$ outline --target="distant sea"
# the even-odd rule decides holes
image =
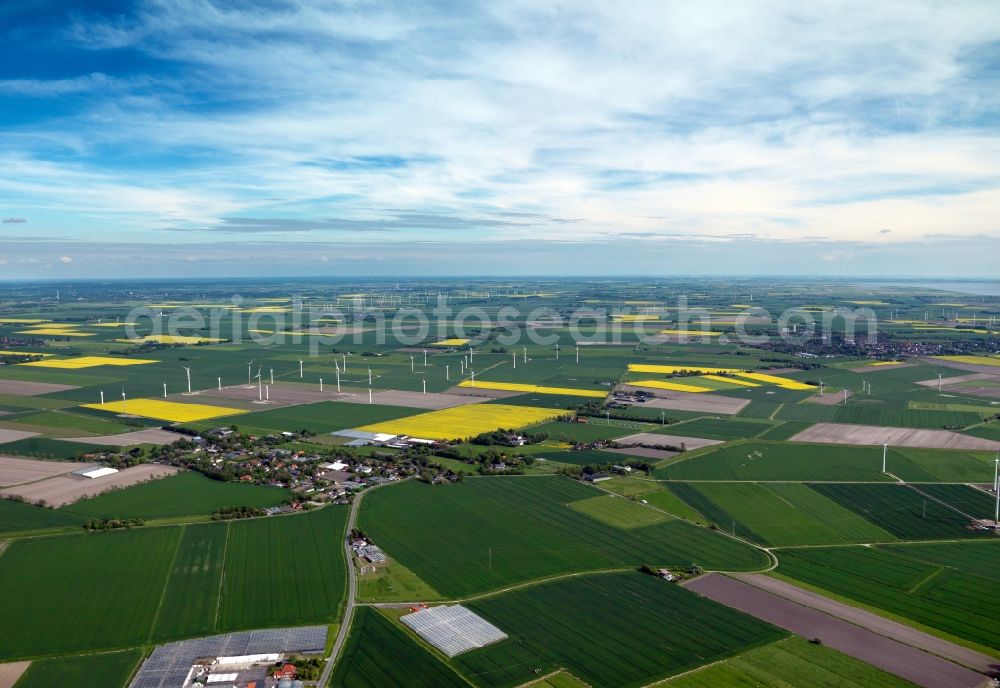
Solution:
[[[930,289],[942,290],[976,295],[993,296],[1000,296],[1000,281],[977,281],[973,282],[965,281],[939,281],[935,282],[906,282],[894,283],[894,286],[909,286]]]

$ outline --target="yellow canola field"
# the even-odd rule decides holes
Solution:
[[[739,373],[744,372],[740,369],[730,368],[709,367],[697,365],[667,365],[645,364],[628,364],[628,371],[632,372],[647,373],[672,374],[684,371],[693,372],[698,372],[704,374],[727,373]]]
[[[777,376],[760,373],[747,373],[741,372],[736,374],[742,377],[757,381],[773,384],[784,389],[795,390],[812,390],[815,386],[790,379]]]
[[[641,380],[629,382],[628,384],[636,386],[675,391],[693,393],[710,392],[714,391],[712,388],[700,387],[688,384],[676,383],[663,380]]]
[[[949,356],[936,356],[935,358],[942,360],[961,363],[991,366],[1000,366],[1000,356],[985,356],[963,355],[953,355]]]
[[[89,404],[84,404],[83,407],[111,412],[175,422],[191,422],[247,413],[247,411],[225,407],[197,404],[178,403],[156,399],[148,399],[140,398],[130,400],[109,402],[103,405],[99,403]]]
[[[62,327],[46,327],[44,328],[20,331],[16,334],[54,336],[77,337],[89,337],[96,336],[92,333],[84,333]]]
[[[135,322],[116,322],[114,323],[92,323],[85,326],[89,327],[110,328],[116,327],[135,326],[139,324]]]
[[[118,339],[114,341],[129,343],[142,343],[153,342],[163,344],[185,344],[214,343],[226,341],[223,339],[194,336],[174,335],[148,335],[143,337],[132,339]]]
[[[471,340],[460,338],[451,338],[432,343],[431,346],[441,346],[445,347],[456,346],[461,346],[466,344]]]
[[[695,330],[673,329],[659,330],[659,334],[696,337],[699,336],[705,336],[709,337],[720,336],[724,333],[719,332]],[[724,323],[716,323],[720,325]]]
[[[0,318],[0,324],[10,324],[33,325],[52,322],[44,319],[24,318],[14,318],[8,317],[6,318]]]
[[[658,321],[662,320],[662,316],[655,314],[612,314],[612,319],[617,321],[626,322],[635,322]]]
[[[470,380],[463,380],[458,386],[463,387],[512,391],[527,393],[535,393],[587,397],[602,398],[606,397],[608,393],[598,390],[591,390],[572,388],[542,386],[530,384],[484,381],[478,380],[474,383]]]
[[[82,356],[77,358],[44,360],[19,364],[25,366],[44,367],[66,369],[76,369],[103,366],[126,366],[159,363],[160,361],[149,359],[141,359],[114,357],[90,356]]]
[[[700,376],[703,378],[716,381],[723,382],[735,385],[749,387],[757,387],[761,386],[760,384],[743,380],[736,379],[732,377],[716,375],[710,375],[712,374]]]
[[[418,414],[411,416],[364,426],[357,428],[363,431],[441,440],[467,438],[502,428],[520,428],[553,419],[565,414],[565,410],[497,404],[470,404],[464,406]]]
[[[902,363],[902,361],[879,361],[866,364],[869,366],[880,366],[897,365]]]
[[[54,355],[50,353],[29,352],[17,351],[4,350],[0,350],[0,356],[37,356],[46,357]]]

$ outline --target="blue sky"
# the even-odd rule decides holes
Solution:
[[[228,274],[392,275],[407,274],[866,274],[994,275],[1000,236],[1000,16],[994,2],[610,2],[515,0],[500,2],[123,2],[7,2],[0,9],[0,278]]]

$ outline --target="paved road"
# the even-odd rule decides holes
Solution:
[[[688,589],[807,638],[818,638],[826,645],[926,688],[973,688],[981,685],[987,680],[984,675],[813,608],[807,607],[744,582],[721,574],[707,574],[684,584]]]
[[[937,637],[901,623],[883,617],[868,611],[845,604],[770,576],[757,574],[728,574],[734,578],[798,604],[812,608],[905,644],[949,660],[980,672],[988,674],[1000,671],[1000,659],[995,658]]]
[[[363,491],[356,495],[352,502],[346,530],[346,535],[342,544],[344,548],[348,573],[346,605],[336,639],[317,684],[320,688],[325,688],[328,684],[333,670],[350,628],[354,613],[356,601],[356,573],[349,542],[349,535],[355,524],[357,515],[363,496],[367,491]]]

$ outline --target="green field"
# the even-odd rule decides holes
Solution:
[[[612,421],[613,425],[609,425],[598,422],[579,423],[560,421],[551,421],[531,427],[529,432],[533,435],[548,434],[550,440],[585,443],[605,439],[613,439],[636,433],[643,425],[626,421]]]
[[[654,525],[668,521],[672,518],[664,513],[619,496],[603,495],[570,502],[569,508],[607,525],[619,528],[630,529]]]
[[[599,465],[603,465],[609,463],[614,463],[623,460],[622,456],[615,453],[607,452],[599,450],[581,450],[573,451],[569,450],[563,451],[555,450],[555,451],[539,453],[539,456],[543,457],[548,461],[552,461],[569,464],[582,466],[594,464]]]
[[[8,658],[47,654],[63,654],[83,650],[114,649],[133,646],[145,640],[153,623],[181,532],[181,528],[159,528],[65,536],[12,542],[0,558],[0,613],[6,622],[0,626],[0,657]]]
[[[720,440],[747,439],[753,438],[772,427],[772,423],[768,421],[757,421],[731,417],[723,418],[702,418],[678,424],[669,428],[662,429],[663,432],[670,434]]]
[[[804,485],[793,483],[693,483],[688,485],[671,484],[670,488],[676,490],[683,498],[691,498],[691,491],[700,493],[700,499],[692,499],[692,507],[709,511],[713,516],[712,520],[723,530],[730,531],[735,521],[737,534],[773,546],[834,544],[864,542],[883,542],[895,540],[893,535],[846,508]]]
[[[322,434],[363,425],[395,419],[419,413],[420,409],[404,407],[331,401],[299,405],[241,415],[232,419],[232,423],[244,431],[269,432],[298,432],[304,429],[317,434]]]
[[[348,508],[329,507],[306,514],[231,522],[114,531],[14,541],[0,557],[0,611],[9,622],[0,627],[0,659],[130,647],[144,642],[250,628],[334,621],[345,594],[346,573],[341,545]],[[53,624],[58,624],[60,633],[52,634]]]
[[[42,437],[32,437],[0,445],[0,448],[5,455],[30,457],[39,459],[60,460],[71,459],[82,453],[98,451],[105,448],[94,444],[66,441]]]
[[[344,598],[346,589],[346,571],[342,544],[348,511],[347,506],[332,506],[301,516],[289,516],[231,522],[226,552],[225,567],[217,630],[231,630],[335,620]]]
[[[679,519],[631,529],[616,528],[566,506],[570,503],[601,495],[596,489],[563,477],[470,478],[450,486],[432,486],[410,481],[366,495],[359,516],[359,526],[388,553],[445,596],[463,596],[526,580],[568,572],[652,564],[686,566],[695,563],[713,569],[753,570],[766,566],[767,557],[755,549]]]
[[[781,551],[779,573],[843,596],[984,646],[1000,650],[1000,635],[995,631],[1000,625],[1000,608],[995,603],[995,588],[1000,581],[1000,542],[969,542],[965,543],[800,549]]]
[[[794,444],[754,441],[726,445],[689,459],[681,460],[654,471],[656,478],[675,480],[739,480],[784,481],[838,480],[843,481],[886,481],[890,478],[881,473],[882,448],[807,444]]]
[[[0,499],[0,533],[5,533],[52,528],[79,526],[83,524],[84,519],[75,515],[61,511],[6,499]]]
[[[610,687],[642,686],[656,680],[780,638],[786,633],[758,620],[650,576],[637,573],[586,576],[538,585],[472,603],[468,606],[508,634],[508,640],[460,655],[452,661],[479,686],[507,688],[562,667],[591,685]]]
[[[75,688],[125,688],[143,656],[141,649],[118,652],[66,657],[34,661],[14,686],[17,688],[33,688],[45,686],[71,686]]]
[[[983,417],[979,413],[963,411],[925,410],[908,408],[905,400],[893,400],[865,398],[851,402],[847,405],[785,404],[775,415],[776,419],[791,421],[829,422],[896,427],[939,429],[946,427],[964,427],[981,422]]]
[[[419,645],[403,631],[372,607],[359,607],[356,612],[349,637],[329,683],[330,688],[368,688],[372,686],[411,686],[415,688],[468,688],[468,683],[456,674],[454,670]]]
[[[992,520],[995,512],[995,497],[988,493],[970,486],[961,484],[922,484],[913,486],[916,490],[925,495],[941,501],[955,509],[974,518]]]
[[[186,471],[170,477],[107,493],[64,507],[61,511],[91,518],[109,518],[113,517],[150,519],[211,514],[223,507],[242,506],[270,507],[278,505],[289,499],[291,494],[288,490],[248,484],[222,482],[210,479],[195,471]]]
[[[682,688],[914,688],[914,684],[832,649],[809,642],[799,637],[791,637],[748,652],[666,682],[663,687]]]
[[[812,489],[854,512],[901,539],[941,539],[983,536],[980,532],[968,529],[969,520],[960,514],[906,486],[897,484],[825,484],[811,484]]]

